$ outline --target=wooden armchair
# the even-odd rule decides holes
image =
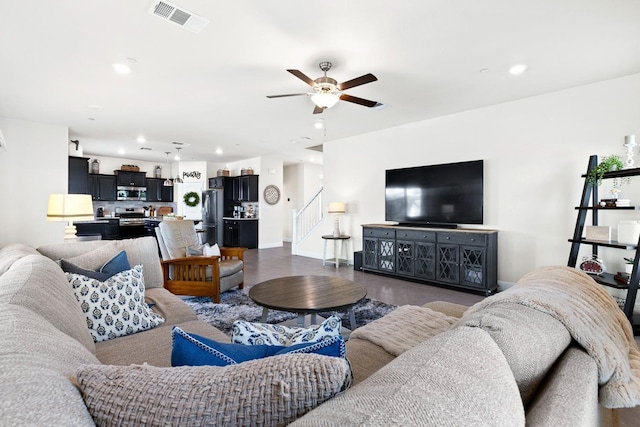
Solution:
[[[243,254],[246,248],[220,248],[221,256],[188,256],[188,248],[196,248],[200,246],[195,230],[193,221],[184,220],[164,221],[155,229],[162,256],[163,282],[165,288],[176,295],[210,296],[214,302],[220,303],[220,294],[236,286],[241,289],[244,287],[244,265]]]

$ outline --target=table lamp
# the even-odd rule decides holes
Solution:
[[[341,202],[329,202],[328,214],[334,214],[335,218],[333,234],[334,237],[339,237],[341,234],[339,220],[339,215],[346,213],[346,208],[345,203]]]
[[[65,241],[71,241],[76,239],[76,228],[73,221],[88,221],[94,219],[92,199],[91,195],[85,194],[51,194],[49,197],[47,213],[47,221],[66,221],[68,224],[65,229]]]

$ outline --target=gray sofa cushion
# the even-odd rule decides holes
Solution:
[[[0,275],[4,274],[11,266],[14,262],[23,257],[29,255],[37,254],[38,252],[33,248],[24,244],[17,243],[15,244],[11,244],[0,248]]]
[[[10,426],[94,426],[93,421],[85,406],[79,391],[70,380],[81,365],[99,363],[97,359],[79,342],[58,330],[46,319],[24,307],[10,304],[0,306],[0,397],[0,424]]]
[[[90,241],[48,245],[37,247],[38,252],[56,261],[63,258],[82,268],[95,270],[99,268],[108,260],[119,252],[124,250],[127,254],[130,265],[142,264],[144,266],[145,286],[148,290],[150,288],[163,287],[163,278],[158,249],[158,245],[155,238],[149,236],[140,238],[112,241]]]
[[[515,303],[507,303],[489,307],[483,310],[462,317],[458,325],[481,328],[487,332],[494,340],[502,351],[513,372],[525,406],[529,402],[557,359],[571,343],[571,336],[565,327],[553,317],[534,309]]]
[[[76,299],[65,275],[59,266],[51,260],[38,254],[30,254],[16,260],[8,271],[0,276],[0,305],[4,306],[8,304],[22,306],[43,317],[51,325],[80,343],[91,352],[95,352],[95,348],[79,303]]]
[[[236,259],[230,259],[226,260],[223,260],[219,262],[220,267],[219,269],[221,278],[224,277],[230,276],[242,270],[243,268],[243,261]]]
[[[404,353],[362,382],[325,403],[290,425],[295,426],[349,426],[353,425],[386,426],[524,426],[525,421],[523,405],[512,373],[501,351],[487,332],[477,328],[461,327],[444,332],[426,341]]]

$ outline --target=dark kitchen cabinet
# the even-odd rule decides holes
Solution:
[[[116,175],[93,174],[89,174],[89,186],[90,192],[94,201],[116,201]]]
[[[238,177],[238,201],[243,202],[258,202],[258,175],[246,175]]]
[[[122,171],[116,170],[114,172],[117,178],[117,186],[146,187],[146,173],[142,172]]]
[[[154,178],[146,178],[146,186],[147,190],[146,195],[146,200],[152,202],[173,202],[173,186],[164,186],[164,179]]]
[[[75,223],[78,236],[96,235],[99,234],[103,240],[113,240],[118,239],[119,233],[119,219],[105,219],[91,222],[79,222]]]
[[[89,181],[89,158],[69,156],[68,159],[68,194],[90,194]]]
[[[223,246],[235,247],[256,248],[258,247],[258,220],[235,220],[225,219],[223,222],[224,231],[223,232]]]

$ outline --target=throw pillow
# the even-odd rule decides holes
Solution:
[[[104,281],[116,274],[130,269],[131,268],[125,251],[121,251],[110,259],[105,262],[100,269],[95,271],[86,269],[76,265],[64,259],[60,259],[60,265],[63,271],[69,273],[74,273],[86,276],[97,280]]]
[[[291,327],[280,325],[276,325],[260,323],[253,323],[240,320],[234,322],[233,325],[231,341],[236,344],[253,345],[272,345],[289,346],[293,345],[320,341],[341,335],[341,319],[336,316],[331,316],[320,324],[304,328]]]
[[[95,343],[153,328],[164,322],[163,318],[152,311],[144,301],[144,286],[143,267],[139,264],[128,270],[119,273],[104,281],[97,280],[80,274],[72,273],[66,273],[68,280],[85,316],[89,330]]]
[[[212,366],[165,368],[142,365],[119,366],[115,365],[82,365],[76,373],[81,394],[88,409],[97,425],[137,426],[142,424],[176,426],[182,425],[223,426],[274,426],[287,425],[348,387],[351,383],[351,374],[348,362],[344,359],[310,354],[296,355],[283,355],[267,359],[260,359],[236,365],[223,367]]]
[[[294,354],[304,354],[313,353],[328,356],[346,358],[346,347],[341,336],[331,338],[315,343],[308,343],[289,346],[255,345],[247,346],[247,345],[223,343],[194,334],[190,334],[175,325],[172,331],[173,343],[171,361],[172,366],[197,366],[210,365],[219,366],[234,365],[251,360],[289,353]]]
[[[208,242],[203,245],[199,246],[195,247],[196,246],[190,246],[186,248],[186,253],[187,257],[192,256],[220,256],[221,254],[219,247],[217,243],[212,246],[210,246]]]

